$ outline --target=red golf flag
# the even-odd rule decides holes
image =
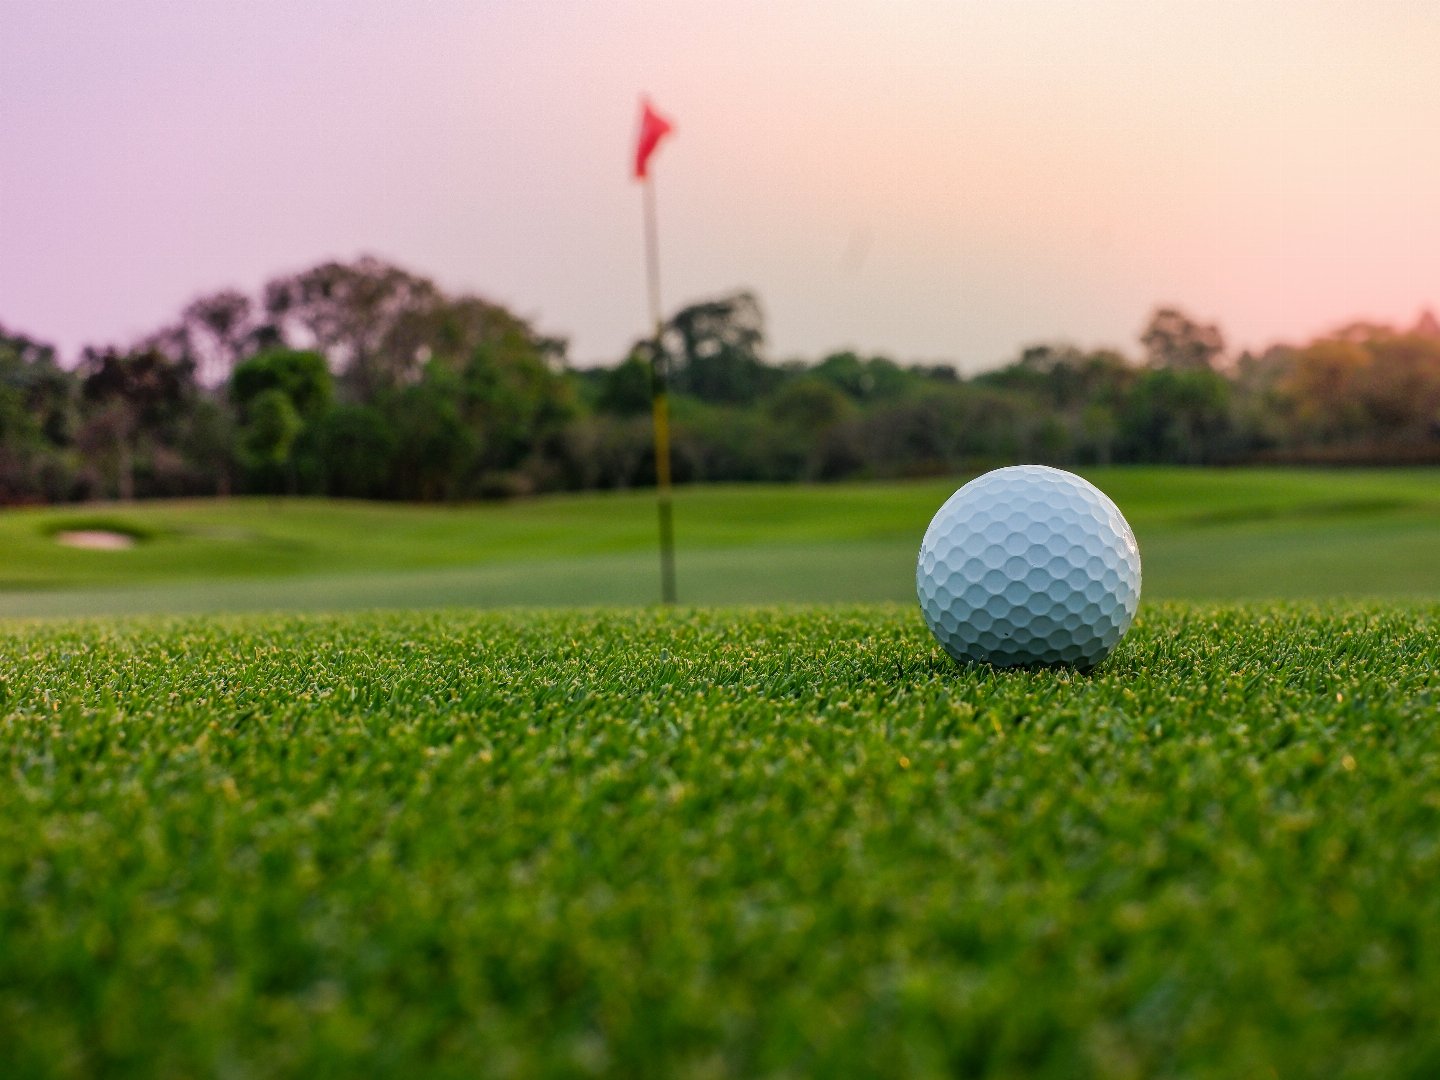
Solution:
[[[643,99],[641,123],[635,158],[634,176],[638,179],[646,179],[648,175],[648,166],[649,160],[662,138],[674,130],[671,122],[654,111],[648,99]]]

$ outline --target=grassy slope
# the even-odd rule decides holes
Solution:
[[[1440,607],[1151,607],[1097,675],[959,670],[938,652],[909,607],[694,613],[416,614],[8,626],[0,635],[0,1035],[7,1076],[384,1075],[617,1075],[1435,1076],[1440,1070]]]
[[[232,500],[100,508],[9,511],[0,516],[0,540],[7,557],[0,578],[0,614],[82,614],[96,612],[497,604],[644,603],[655,591],[653,504],[646,493],[544,499],[499,506],[429,508],[309,501]],[[1113,469],[1087,473],[1119,502],[1137,532],[1145,559],[1146,597],[1440,596],[1440,470],[1342,472]],[[929,517],[959,481],[882,485],[696,488],[680,492],[677,511],[682,589],[689,600],[703,603],[908,600],[914,553]],[[74,551],[52,543],[51,529],[115,520],[152,533],[155,538],[128,552]]]

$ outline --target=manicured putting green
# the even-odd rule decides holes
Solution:
[[[657,593],[654,509],[648,492],[546,498],[508,504],[443,508],[318,501],[231,500],[7,511],[0,518],[0,615],[393,607],[614,604],[648,604]],[[1085,470],[1123,509],[1143,547],[1146,598],[1440,597],[1440,470],[1312,471],[1142,468]],[[677,493],[681,599],[693,603],[910,601],[915,552],[930,516],[964,477],[895,484],[690,488]],[[83,550],[55,543],[59,531],[110,531],[137,538],[127,550]]]

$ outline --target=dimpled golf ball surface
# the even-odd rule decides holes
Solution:
[[[1076,474],[1044,466],[1026,465],[993,470],[964,485],[937,511],[923,539],[917,564],[917,592],[925,621],[944,649],[958,661],[984,661],[997,666],[1054,665],[1094,666],[1108,656],[1130,625],[1139,601],[1142,568],[1134,534],[1115,504],[1097,488]]]

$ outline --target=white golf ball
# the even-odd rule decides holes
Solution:
[[[917,591],[924,620],[945,650],[958,661],[983,661],[999,666],[1064,664],[1089,669],[1107,657],[1130,626],[1137,608],[1141,587],[1141,561],[1135,537],[1120,510],[1099,489],[1073,473],[1044,466],[1028,465],[997,469],[976,478],[956,491],[934,516],[923,539],[917,563]]]

